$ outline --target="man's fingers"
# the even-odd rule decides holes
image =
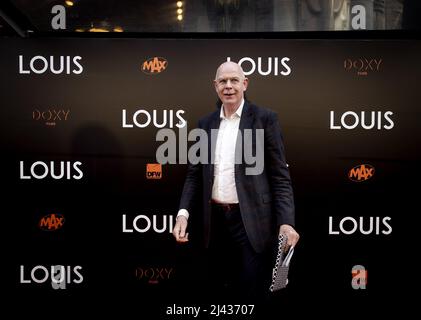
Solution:
[[[187,221],[183,218],[179,219],[177,219],[177,221],[175,225],[173,230],[173,234],[177,242],[187,242],[188,240],[188,233],[186,233],[187,225]]]
[[[180,223],[177,222],[175,226],[174,225],[173,234],[174,238],[175,236],[176,241],[179,241],[180,237],[180,232],[181,230]]]
[[[190,241],[188,239],[188,237],[189,233],[186,233],[184,237],[179,237],[181,238],[177,241],[181,243],[182,243]]]
[[[292,238],[294,237],[290,237],[289,239],[288,237],[288,242],[287,242],[289,246],[293,246],[295,247],[298,241],[298,240],[296,237]]]
[[[280,233],[282,233],[286,235],[287,239],[287,247],[293,246],[295,247],[299,240],[299,235],[295,230],[294,228],[288,225],[282,225],[280,228]]]
[[[180,227],[179,236],[180,238],[184,238],[185,236],[186,226],[181,225]]]
[[[291,231],[287,233],[287,237],[288,241],[287,242],[288,246],[293,246],[295,247],[299,239],[299,235],[295,231]]]
[[[179,225],[180,224],[176,223],[173,229],[173,235],[178,242],[179,232]]]

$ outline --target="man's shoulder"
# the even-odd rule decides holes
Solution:
[[[277,113],[269,108],[261,106],[259,106],[253,103],[246,101],[244,107],[243,112],[247,112],[251,113],[256,117],[265,120],[277,118]],[[199,124],[201,127],[206,124],[211,122],[214,119],[220,115],[220,108],[217,108],[215,111],[208,114],[199,119]]]
[[[205,124],[210,122],[213,118],[218,117],[219,117],[220,112],[220,108],[219,108],[213,112],[210,113],[206,115],[199,119],[199,124]]]
[[[249,112],[251,112],[258,118],[264,119],[275,118],[277,117],[277,113],[269,108],[260,106],[257,105],[252,103],[248,103],[248,108]]]

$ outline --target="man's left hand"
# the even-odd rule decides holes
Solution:
[[[287,224],[284,224],[280,226],[279,235],[282,234],[286,235],[287,239],[287,247],[293,246],[295,247],[300,237],[293,227]]]

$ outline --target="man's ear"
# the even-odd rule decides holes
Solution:
[[[217,81],[216,80],[213,80],[213,83],[216,91],[218,94],[218,90]]]
[[[248,86],[249,80],[246,76],[243,81],[244,89],[244,91],[246,91]]]

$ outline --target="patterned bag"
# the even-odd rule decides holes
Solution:
[[[289,267],[290,261],[294,252],[294,247],[291,246],[288,252],[286,254],[285,250],[287,243],[287,238],[284,234],[280,234],[278,241],[278,251],[276,260],[274,268],[273,267],[272,281],[271,285],[269,289],[272,292],[285,288],[288,283],[288,277]]]

